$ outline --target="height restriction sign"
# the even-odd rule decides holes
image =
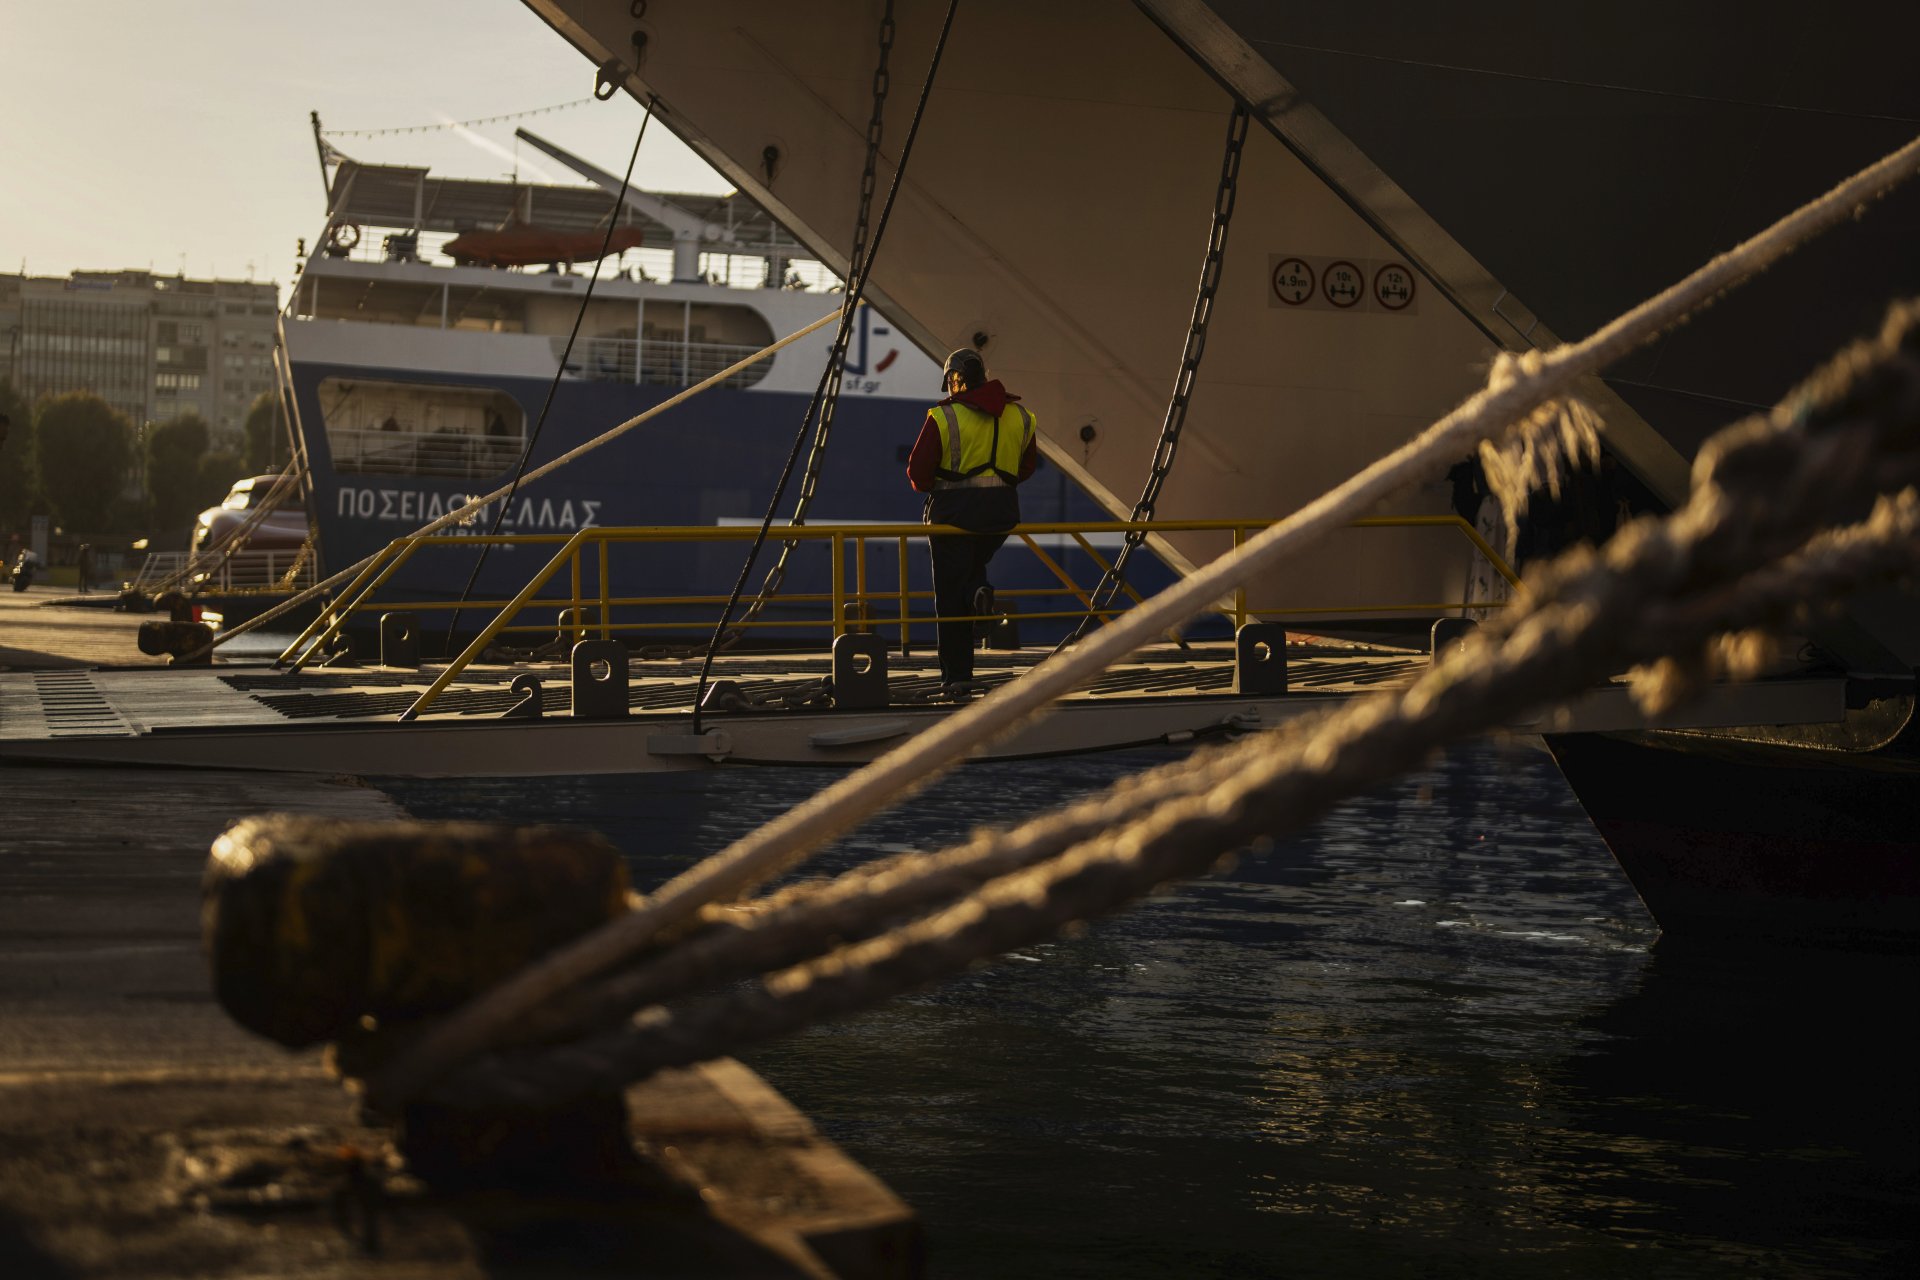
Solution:
[[[1297,306],[1306,303],[1314,294],[1316,279],[1313,269],[1300,257],[1284,257],[1271,267],[1271,283],[1273,296],[1286,305]]]

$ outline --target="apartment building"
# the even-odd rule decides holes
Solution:
[[[190,410],[205,418],[224,442],[237,445],[247,410],[256,396],[272,387],[272,353],[278,304],[276,284],[188,278],[127,270],[76,272],[67,277],[0,276],[0,378],[8,378],[30,400],[77,389],[97,393],[138,425],[165,420]]]

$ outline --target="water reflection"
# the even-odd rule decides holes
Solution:
[[[936,1276],[1605,1276],[1896,1275],[1908,1269],[1916,1179],[1912,1070],[1894,1050],[1912,974],[1886,964],[1708,963],[1655,949],[1648,919],[1543,753],[1518,742],[1449,750],[1422,772],[1340,808],[1309,833],[1273,842],[1208,880],[1177,888],[1079,937],[1038,946],[944,986],[756,1052],[748,1061],[924,1214]],[[813,770],[744,770],[668,778],[394,783],[389,787],[415,814],[572,822],[599,827],[631,855],[638,883],[658,882],[837,776]],[[1166,756],[1165,752],[970,768],[836,845],[819,863],[829,871],[887,851],[952,842],[981,820],[1035,810]]]

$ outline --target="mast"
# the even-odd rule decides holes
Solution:
[[[316,109],[309,112],[317,153],[322,175],[323,186],[331,195],[331,183],[327,168],[329,153],[338,153],[324,140],[320,118]]]

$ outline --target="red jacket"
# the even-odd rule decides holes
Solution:
[[[908,458],[907,475],[913,490],[925,493],[932,493],[942,454],[938,424],[930,410]],[[1020,397],[1007,392],[1001,382],[995,379],[947,398],[936,404],[963,403],[995,417],[1010,403],[1019,401]],[[1037,435],[1029,444],[1020,464],[1019,479],[1024,482],[1038,467]]]

